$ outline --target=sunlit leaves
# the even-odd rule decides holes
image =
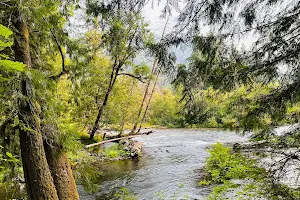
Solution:
[[[6,39],[8,39],[9,36],[12,35],[13,32],[8,28],[1,24],[0,25],[0,35],[4,37]]]
[[[183,108],[183,103],[179,102],[180,96],[174,92],[169,89],[163,89],[165,90],[155,92],[153,96],[153,100],[152,100],[149,112],[149,122],[153,124],[158,125],[166,126],[171,128],[184,126],[184,118],[182,113],[181,112]]]
[[[24,71],[24,64],[20,62],[16,62],[8,60],[0,60],[0,70],[1,68],[6,70],[9,71],[17,71],[21,72]]]
[[[9,56],[2,53],[1,52],[2,51],[6,48],[12,46],[13,42],[8,40],[11,35],[12,35],[12,31],[6,27],[0,24],[0,66],[0,70],[4,70],[8,72],[12,72],[16,71],[20,72],[24,71],[24,64],[20,62],[15,62],[11,60],[10,60]],[[3,78],[1,75],[0,83],[2,81],[7,80],[7,78]]]
[[[133,65],[133,72],[134,74],[142,77],[143,76],[149,76],[150,72],[150,71],[149,67],[145,64],[141,64],[139,65]]]
[[[8,40],[10,35],[12,35],[12,31],[6,27],[1,24],[0,25],[0,51],[1,51],[7,47],[9,47],[13,44],[12,41],[10,41]],[[1,58],[1,53],[0,56]]]

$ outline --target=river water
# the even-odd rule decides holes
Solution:
[[[122,188],[126,188],[141,200],[170,199],[204,199],[209,192],[207,189],[202,189],[196,186],[201,175],[200,169],[204,166],[206,157],[208,156],[207,147],[217,142],[225,143],[243,141],[247,139],[239,136],[232,132],[220,130],[199,130],[177,129],[169,129],[165,130],[157,130],[150,135],[140,136],[133,139],[143,142],[144,153],[142,157],[136,160],[132,160],[108,162],[104,162],[100,163],[103,174],[99,179],[99,192],[92,194],[85,192],[81,186],[77,186],[82,200],[103,200],[112,199],[112,195]]]

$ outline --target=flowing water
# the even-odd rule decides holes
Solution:
[[[157,130],[152,134],[134,138],[135,140],[143,142],[144,153],[142,157],[136,160],[116,161],[98,163],[100,164],[103,174],[99,180],[99,192],[92,194],[86,193],[80,185],[78,188],[81,199],[86,200],[90,199],[101,200],[112,199],[113,194],[121,190],[119,188],[125,188],[137,196],[140,200],[165,199],[203,199],[208,193],[207,189],[196,187],[201,174],[200,169],[204,166],[206,157],[208,156],[207,147],[217,142],[223,143],[243,141],[247,139],[230,132],[221,130],[198,130],[176,129],[169,129],[167,130]]]

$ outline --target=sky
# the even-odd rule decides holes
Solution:
[[[142,12],[143,16],[144,16],[146,21],[150,23],[149,29],[155,34],[155,38],[158,40],[161,38],[162,32],[166,23],[167,19],[160,18],[161,12],[166,1],[167,0],[161,0],[159,4],[157,1],[152,5],[151,1],[145,6]],[[177,63],[188,64],[187,58],[191,57],[192,49],[186,45],[182,45],[177,48],[173,48],[170,50],[175,52],[177,59]],[[255,40],[257,39],[253,33],[247,33],[249,34],[241,35],[240,38],[235,40],[235,44],[237,47],[237,49],[244,49],[249,50],[252,46]],[[167,24],[166,33],[169,33],[173,31],[176,24],[177,18],[180,13],[172,9],[172,13],[169,19]],[[208,26],[200,26],[200,34],[205,35],[209,34],[211,32],[211,28]],[[180,4],[182,10],[184,7],[183,0]]]
[[[175,26],[177,18],[179,14],[179,13],[174,10],[173,10],[171,15],[168,19],[166,18],[161,18],[161,11],[162,11],[165,0],[163,0],[159,3],[157,3],[157,2],[152,5],[151,1],[146,5],[142,11],[142,13],[145,18],[145,19],[149,24],[149,28],[154,34],[157,41],[160,41],[165,25],[166,27],[165,35],[173,31],[173,27]],[[177,59],[176,63],[177,61],[178,65],[180,63],[187,64],[187,58],[190,57],[191,53],[191,48],[182,45],[177,48],[172,48],[171,51],[175,52]]]
[[[159,41],[162,35],[162,33],[167,22],[166,30],[166,34],[174,30],[173,28],[176,23],[179,13],[173,9],[171,16],[169,16],[168,20],[165,18],[161,18],[161,12],[166,1],[167,0],[161,0],[159,4],[158,1],[154,1],[154,3],[150,0],[148,4],[143,8],[142,13],[146,20],[149,24],[149,28],[154,34],[157,41]],[[78,37],[86,32],[87,29],[84,14],[85,0],[80,0],[80,5],[83,9],[80,11],[76,11],[75,16],[70,19],[72,25],[71,32],[70,36]],[[174,47],[169,50],[175,52],[177,59],[177,64],[188,64],[187,58],[192,54],[191,48],[186,45],[182,45],[176,48]],[[250,49],[253,43],[256,39],[254,35],[250,33],[250,34],[242,36],[237,40],[236,44],[239,49]],[[206,27],[201,27],[200,34],[204,35],[210,33],[210,29],[207,25]],[[137,59],[142,60],[143,55],[139,55]],[[184,3],[180,2],[181,9],[184,7]],[[147,57],[143,60],[147,61]]]

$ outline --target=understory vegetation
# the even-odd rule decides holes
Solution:
[[[232,148],[223,146],[221,143],[214,144],[209,151],[210,155],[207,159],[204,169],[204,175],[198,185],[202,187],[205,186],[213,186],[212,191],[208,197],[208,199],[265,199],[297,199],[300,192],[298,188],[291,188],[277,181],[265,168],[266,166],[262,166],[257,155],[255,158],[239,151],[233,151]]]

